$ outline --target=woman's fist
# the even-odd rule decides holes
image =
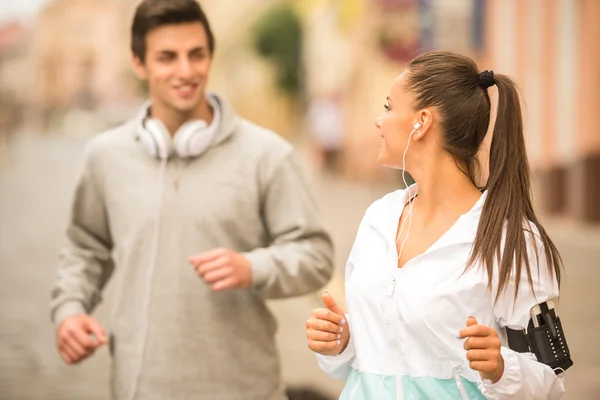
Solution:
[[[345,349],[349,341],[349,325],[346,320],[344,311],[339,307],[328,291],[323,291],[322,298],[325,308],[320,308],[313,310],[311,317],[306,322],[308,346],[314,352],[325,355],[338,355]]]
[[[504,361],[501,355],[501,343],[496,332],[493,328],[478,324],[474,317],[468,317],[466,325],[468,326],[460,331],[460,338],[467,338],[463,346],[467,352],[466,357],[470,362],[471,369],[478,371],[483,379],[487,379],[495,383],[502,377],[504,370]]]

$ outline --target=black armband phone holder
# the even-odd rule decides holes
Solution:
[[[530,352],[535,354],[538,361],[549,366],[558,374],[563,372],[573,365],[569,350],[560,319],[556,314],[554,307],[550,308],[547,302],[544,302],[535,307],[539,312],[532,312],[532,316],[527,327],[527,332],[524,330],[514,330],[506,328],[509,347],[513,350],[519,352]]]

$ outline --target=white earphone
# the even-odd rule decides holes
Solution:
[[[196,157],[200,155],[207,149],[218,130],[220,115],[220,110],[218,104],[210,98],[207,98],[214,110],[213,122],[209,125],[203,120],[192,120],[184,123],[172,137],[163,123],[159,119],[148,118],[149,102],[144,106],[141,114],[138,118],[137,125],[138,137],[140,141],[151,155],[160,159],[166,159],[176,153],[179,157],[184,158]]]
[[[412,225],[412,213],[413,207],[416,201],[416,193],[409,205],[409,210],[407,216],[402,223],[396,238],[396,243],[397,243],[404,229],[405,224],[407,219],[409,220],[408,231],[406,237],[402,242],[398,254],[398,260],[401,258],[405,244],[409,237],[410,232]],[[413,125],[413,129],[409,135],[407,146],[403,154],[402,161],[402,178],[406,189],[408,189],[408,183],[406,182],[405,175],[406,164],[405,159],[410,143],[411,138],[415,131],[419,130],[422,126],[421,122],[417,122]]]

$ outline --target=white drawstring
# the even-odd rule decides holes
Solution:
[[[565,372],[565,370],[563,368],[557,367],[553,369],[555,372],[555,374],[557,370],[563,371],[561,373],[557,374],[558,379],[561,381],[561,384],[564,384]]]
[[[383,399],[382,394],[383,386],[383,382],[385,378],[385,375],[382,374],[382,377],[380,381],[379,388],[378,393],[379,391],[378,399]]]
[[[134,399],[140,380],[142,367],[144,362],[149,331],[149,309],[150,305],[153,279],[155,267],[157,262],[160,231],[161,209],[162,205],[163,189],[167,163],[168,155],[162,155],[159,169],[157,191],[157,208],[155,226],[150,256],[151,257],[148,271],[147,296],[145,297],[142,310],[145,310],[145,318],[143,322],[143,331],[144,336],[142,344],[142,354],[135,379],[134,378],[132,390],[127,398]]]
[[[387,308],[384,302],[393,298],[394,293],[396,284],[396,280],[393,274],[390,273],[392,279],[391,281],[387,292],[382,299],[380,303],[381,312],[384,319],[384,323],[388,325],[387,312]]]

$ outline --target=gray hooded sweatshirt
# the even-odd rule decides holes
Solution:
[[[84,169],[76,188],[67,234],[68,244],[60,253],[57,281],[52,293],[52,319],[57,325],[73,314],[92,312],[101,299],[102,289],[115,271],[117,286],[115,308],[109,327],[111,352],[113,360],[112,389],[114,399],[144,399],[281,400],[285,396],[274,338],[276,324],[265,304],[265,299],[284,298],[306,294],[322,287],[331,277],[333,259],[331,239],[324,230],[313,199],[292,157],[292,146],[277,135],[235,115],[231,106],[220,97],[214,96],[220,107],[219,129],[206,152],[195,158],[170,157],[163,163],[150,155],[140,142],[135,120],[95,137],[86,147]],[[251,262],[253,281],[252,288],[215,292],[197,276],[187,257],[222,246],[243,253]]]

